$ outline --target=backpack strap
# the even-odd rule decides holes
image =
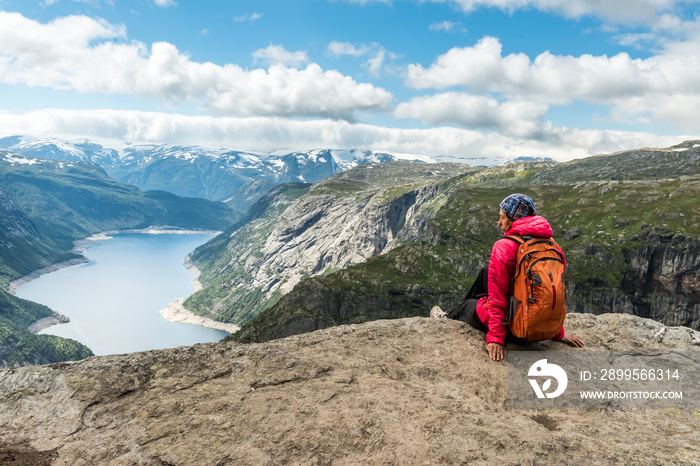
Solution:
[[[527,235],[523,236],[516,234],[512,235],[508,235],[503,237],[509,239],[519,244],[523,244],[536,238],[540,239],[544,242],[550,243],[553,241],[551,237],[549,238],[543,238],[531,236]],[[538,243],[533,243],[536,244]]]
[[[512,300],[515,278],[516,273],[517,275],[517,269],[516,272],[510,279],[509,296],[509,308],[506,313],[506,318],[502,322],[503,325],[507,325],[513,317],[514,311],[512,308]],[[510,235],[503,237],[520,245],[524,244],[528,240],[519,235],[515,234],[516,235]]]
[[[527,237],[523,237],[519,235],[509,235],[504,237],[505,238],[513,241],[520,245],[525,243],[529,238]]]

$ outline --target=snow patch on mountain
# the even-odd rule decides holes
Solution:
[[[477,158],[432,157],[420,154],[393,153],[364,149],[319,149],[296,151],[282,150],[265,153],[238,151],[227,148],[148,144],[126,145],[118,148],[109,148],[87,140],[70,141],[51,138],[36,138],[20,135],[0,138],[0,148],[27,156],[60,161],[82,161],[95,163],[100,166],[111,176],[120,181],[132,184],[143,190],[162,190],[186,197],[201,197],[213,200],[235,199],[235,193],[257,180],[267,180],[275,184],[294,182],[315,182],[337,173],[347,171],[357,166],[402,160],[420,163],[434,163],[446,161],[456,161],[473,165],[496,165],[504,161],[499,159]]]
[[[17,164],[24,165],[33,165],[39,163],[39,161],[35,159],[31,159],[23,156],[18,156],[15,154],[7,153],[4,158],[5,161],[13,165]]]

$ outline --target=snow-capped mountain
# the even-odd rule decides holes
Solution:
[[[511,163],[526,162],[552,162],[556,163],[556,161],[549,157],[532,157],[523,156],[513,159],[507,160],[499,162],[496,166],[503,166]]]
[[[63,161],[89,161],[105,167],[119,164],[119,155],[117,151],[86,140],[79,142],[71,142],[59,139],[41,139],[19,136],[0,138],[0,149],[28,156]]]
[[[316,182],[335,173],[348,170],[357,165],[398,160],[412,160],[418,162],[432,163],[436,161],[430,157],[400,154],[391,154],[367,150],[319,150],[288,152],[284,151],[266,154],[237,151],[223,148],[213,149],[195,146],[187,147],[168,145],[129,145],[121,149],[108,148],[91,141],[69,141],[58,139],[40,139],[22,136],[0,137],[0,149],[34,157],[66,161],[78,160],[96,163],[115,179],[132,184],[143,190],[162,190],[186,197],[199,197],[216,200],[236,199],[235,193],[253,182],[263,180],[276,184],[290,182]]]

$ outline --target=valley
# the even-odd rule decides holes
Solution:
[[[52,264],[80,258],[72,249],[73,241],[101,231],[161,226],[214,229],[224,232],[191,253],[189,259],[200,269],[203,288],[184,302],[185,308],[200,316],[243,327],[228,338],[243,342],[264,341],[339,325],[360,323],[379,319],[424,316],[435,303],[447,309],[457,305],[479,269],[487,264],[491,246],[498,237],[494,205],[511,192],[524,192],[534,198],[540,213],[548,218],[567,256],[567,307],[569,312],[598,314],[617,312],[651,318],[667,325],[700,328],[700,218],[693,201],[700,196],[700,143],[692,140],[667,149],[638,149],[561,163],[550,161],[519,161],[495,167],[399,160],[392,156],[351,151],[313,151],[264,160],[270,165],[284,166],[288,177],[240,171],[239,197],[228,197],[225,203],[181,196],[169,191],[143,191],[109,177],[108,170],[133,161],[154,179],[171,177],[172,183],[161,186],[176,191],[194,186],[172,172],[171,157],[195,166],[211,156],[173,148],[152,148],[151,157],[136,156],[137,148],[121,153],[98,146],[51,143],[22,145],[24,152],[52,153],[53,160],[6,152],[0,154],[0,190],[3,196],[3,241],[8,245],[1,260],[5,283]],[[39,336],[22,332],[34,321],[51,315],[50,309],[4,294],[6,326],[31,341]],[[251,167],[263,159],[223,149],[217,157]],[[7,337],[5,346],[11,354],[20,340]],[[310,164],[291,171],[292,159]]]
[[[156,226],[174,229],[198,229],[222,231],[239,219],[240,215],[224,204],[196,198],[182,198],[170,193],[154,191],[145,192],[111,178],[98,166],[89,162],[65,162],[36,158],[0,151],[0,280],[0,366],[40,364],[83,358],[92,354],[88,348],[72,340],[49,335],[38,335],[27,331],[32,323],[53,315],[53,311],[45,306],[18,298],[9,293],[9,283],[35,271],[57,264],[73,263],[84,260],[79,251],[74,250],[74,242],[100,232],[115,230],[140,229]]]
[[[525,192],[535,199],[540,213],[550,220],[557,238],[567,254],[567,307],[569,312],[594,313],[622,312],[647,317],[674,326],[700,327],[700,217],[694,202],[700,195],[699,145],[693,141],[665,150],[639,150],[562,163],[521,163],[488,169],[483,167],[436,182],[427,180],[394,187],[376,195],[376,186],[358,184],[354,178],[367,179],[369,167],[362,167],[315,185],[297,199],[284,201],[283,193],[264,204],[278,206],[274,211],[216,239],[191,255],[203,272],[204,290],[192,296],[186,304],[195,311],[243,324],[242,330],[229,338],[244,342],[264,341],[336,325],[359,323],[377,319],[424,316],[435,303],[448,310],[457,305],[478,271],[487,264],[491,246],[498,237],[496,204],[511,192]],[[372,198],[384,200],[382,219],[401,218],[392,228],[381,229],[382,221],[372,220],[372,229],[357,228],[352,235],[353,242],[365,245],[365,256],[337,267],[327,259],[345,250],[342,241],[328,241],[333,247],[321,247],[315,255],[317,238],[334,239],[350,224],[348,218],[321,214],[317,212],[332,212],[354,199]],[[280,243],[290,232],[300,246],[287,248],[280,254],[291,259],[291,265],[275,269],[292,282],[295,276],[308,275],[287,293],[268,294],[258,266],[281,255],[266,255],[267,248]],[[322,189],[326,183],[344,191],[341,201]],[[305,205],[315,205],[317,210],[299,216]],[[244,249],[250,259],[241,260],[235,253]],[[256,296],[255,303],[237,299],[241,296]],[[383,165],[400,173],[404,165]],[[307,262],[296,260],[302,250]],[[284,291],[283,285],[273,284],[274,289]],[[260,313],[251,319],[251,308]],[[261,240],[245,243],[258,235]]]

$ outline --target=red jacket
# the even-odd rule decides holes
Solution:
[[[481,298],[477,304],[477,312],[478,316],[488,329],[487,336],[487,343],[497,343],[503,345],[506,337],[507,326],[502,324],[508,308],[511,278],[515,271],[515,266],[518,244],[508,239],[502,238],[494,244],[490,259],[488,273],[488,297]],[[553,234],[551,227],[545,218],[538,216],[528,216],[515,221],[506,235],[517,235],[550,238]],[[564,326],[553,339],[560,340],[564,334]]]

